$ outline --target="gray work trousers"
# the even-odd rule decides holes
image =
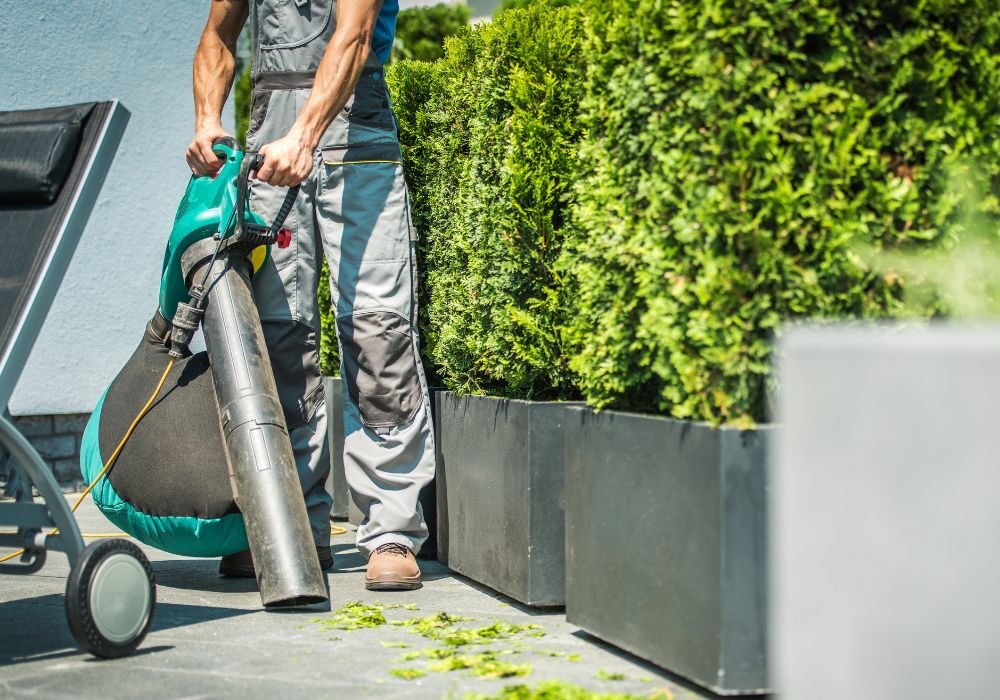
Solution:
[[[435,455],[426,378],[419,360],[416,321],[416,268],[413,230],[395,123],[381,69],[367,68],[346,108],[335,118],[315,152],[315,170],[305,182],[285,226],[293,232],[290,246],[284,249],[273,246],[270,258],[253,279],[254,290],[315,539],[318,545],[328,544],[331,498],[324,487],[329,468],[325,404],[317,354],[319,319],[317,293],[327,293],[319,278],[321,253],[329,263],[344,390],[344,455],[346,477],[353,499],[365,517],[357,533],[357,546],[366,556],[383,543],[400,542],[417,552],[428,535],[418,497],[421,489],[434,477]],[[308,97],[308,88],[255,90],[247,150],[254,150],[286,134]],[[270,222],[286,191],[255,181],[251,191],[251,208]]]

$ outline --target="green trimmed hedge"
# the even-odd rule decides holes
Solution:
[[[495,16],[512,9],[531,9],[539,6],[556,7],[566,6],[580,2],[582,0],[503,0],[499,7],[494,13]]]
[[[772,339],[778,324],[797,318],[890,318],[904,313],[904,290],[914,281],[870,269],[854,251],[863,245],[895,251],[930,241],[941,249],[953,244],[971,218],[995,230],[1000,218],[1000,19],[986,0],[898,4],[793,2],[668,3],[656,0],[582,0],[569,7],[539,7],[502,12],[495,22],[464,30],[449,42],[446,58],[430,63],[404,61],[389,70],[417,228],[421,231],[421,326],[428,374],[451,389],[530,398],[585,398],[592,404],[742,424],[766,419]],[[325,284],[321,284],[324,324],[321,360],[325,373],[336,373],[337,357]],[[920,309],[924,315],[948,313],[939,302]],[[963,197],[971,179],[980,195],[974,202]]]
[[[398,13],[391,62],[406,59],[424,61],[432,61],[444,57],[443,42],[446,37],[456,34],[469,24],[471,10],[463,4],[452,4],[440,3],[432,6],[405,9]]]
[[[584,398],[594,405],[667,413],[676,417],[745,424],[766,419],[773,334],[788,319],[887,318],[902,314],[905,279],[872,271],[854,251],[860,245],[896,249],[930,242],[947,244],[960,234],[969,205],[995,227],[1000,221],[1000,14],[988,0],[885,3],[751,0],[706,3],[656,0],[585,0],[567,7],[504,11],[493,23],[469,29],[447,42],[445,59],[429,65],[400,64],[389,70],[423,248],[428,310],[423,323],[426,359],[448,389],[522,397]],[[971,177],[983,183],[983,199],[963,204],[956,183]],[[938,305],[923,309],[926,314],[947,312]]]
[[[563,260],[576,310],[564,335],[579,388],[591,403],[668,412],[677,417],[740,422],[765,419],[773,333],[780,323],[797,318],[881,318],[898,314],[901,287],[871,273],[851,251],[859,243],[889,246],[944,239],[958,234],[961,220],[951,185],[962,170],[972,167],[992,186],[992,196],[979,204],[997,223],[1000,159],[996,137],[1000,123],[1000,19],[994,2],[773,2],[676,3],[616,0],[590,4],[587,97],[580,111],[589,135],[582,145],[575,235]]]
[[[582,132],[575,117],[582,94],[582,16],[575,11],[506,12],[494,22],[467,31],[448,43],[448,57],[431,69],[405,64],[394,66],[388,78],[397,90],[397,101],[417,223],[424,237],[421,253],[429,296],[424,326],[425,352],[442,383],[457,390],[535,397],[560,395],[573,389],[559,339],[560,298],[554,264],[560,255],[576,163],[576,146]],[[428,90],[414,94],[424,84]]]

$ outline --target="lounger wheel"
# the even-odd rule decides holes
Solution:
[[[155,603],[155,583],[151,565],[139,547],[126,539],[109,539],[96,542],[86,547],[73,567],[67,580],[66,607],[68,622],[74,637],[84,650],[102,658],[118,658],[132,653],[142,641],[149,628]]]

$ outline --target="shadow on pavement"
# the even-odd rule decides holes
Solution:
[[[345,573],[365,570],[367,564],[367,560],[356,548],[354,544],[344,544],[332,543],[331,550],[334,556],[334,567],[328,573],[334,574],[339,573]]]
[[[171,560],[154,562],[153,565],[157,586],[166,588],[195,591],[208,594],[235,595],[255,594],[251,605],[260,606],[260,601],[256,594],[259,592],[257,580],[253,578],[220,577],[218,573],[218,559],[190,560]],[[291,608],[278,608],[266,609],[262,607],[247,608],[239,610],[232,608],[234,614],[246,614],[264,611],[285,613],[310,612],[314,613],[330,610],[329,602],[321,604]],[[240,600],[244,605],[247,600]],[[326,592],[329,596],[329,585]],[[157,625],[154,619],[154,630]]]
[[[167,630],[205,622],[215,621],[258,612],[257,610],[232,608],[206,605],[193,605],[174,603],[157,603],[150,632]]]
[[[566,606],[529,606],[472,579],[448,569],[443,564],[437,563],[445,572],[440,578],[448,576],[457,580],[477,591],[495,600],[500,604],[509,606],[519,612],[529,616],[550,616],[564,613]]]
[[[255,593],[259,590],[256,580],[251,578],[223,578],[218,575],[219,559],[191,559],[189,560],[173,560],[157,561],[152,564],[157,585],[169,588],[226,594]]]
[[[49,661],[69,657],[86,657],[90,656],[78,648],[70,632],[66,618],[64,596],[56,593],[0,603],[0,619],[3,623],[0,633],[0,667],[42,660]],[[154,611],[151,631],[159,631],[247,614],[255,611],[229,608],[166,603],[158,603]],[[133,655],[157,653],[174,647],[160,645],[139,648]]]

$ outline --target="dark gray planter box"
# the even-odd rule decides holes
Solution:
[[[566,514],[567,620],[588,632],[720,694],[763,693],[767,688],[767,475],[766,448],[773,428],[745,432],[659,417],[576,408],[566,428]]]
[[[437,497],[438,513],[438,558],[455,571],[526,604],[541,606],[560,606],[565,604],[564,442],[562,429],[572,404],[524,401],[476,396],[459,396],[443,391],[436,394],[436,431],[438,455]]]
[[[342,384],[340,377],[325,377],[324,382],[328,415],[328,439],[330,450],[331,469],[327,482],[327,488],[333,495],[332,518],[346,520],[357,528],[364,518],[349,494],[342,457],[344,449],[343,406]],[[437,557],[436,506],[436,490],[433,482],[421,491],[420,500],[430,535],[417,557],[433,559]],[[433,398],[435,390],[431,389],[431,409],[433,414],[434,404]]]

